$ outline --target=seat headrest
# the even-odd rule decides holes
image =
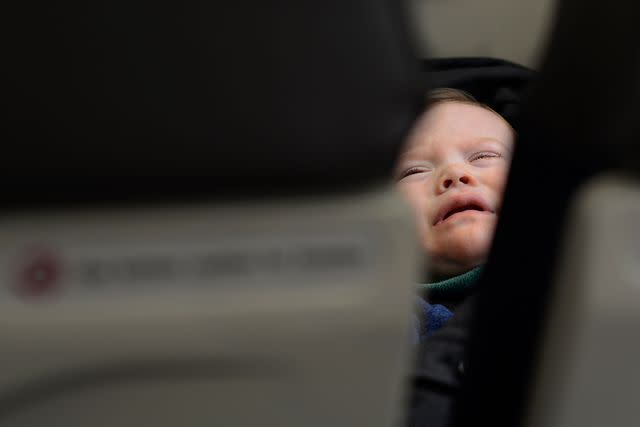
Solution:
[[[504,60],[492,58],[470,57],[458,57],[454,58],[438,58],[423,60],[424,71],[426,70],[430,87],[448,87],[463,90],[474,96],[478,101],[487,105],[500,114],[515,127],[516,118],[529,87],[536,77],[536,72],[523,66]]]

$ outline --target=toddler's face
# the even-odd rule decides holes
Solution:
[[[458,102],[443,102],[433,106],[420,117],[410,135],[396,168],[397,184],[413,209],[416,218],[422,246],[430,257],[431,267],[442,274],[458,274],[485,262],[492,240],[514,144],[513,131],[502,117],[482,107]]]

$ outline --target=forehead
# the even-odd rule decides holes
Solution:
[[[410,134],[404,151],[410,151],[416,149],[444,149],[461,145],[468,146],[478,142],[494,139],[503,144],[510,146],[513,142],[513,132],[505,120],[497,114],[480,106],[458,102],[444,102],[435,105],[425,112],[418,120],[414,128]]]

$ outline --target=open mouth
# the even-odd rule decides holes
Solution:
[[[442,208],[434,223],[434,226],[439,224],[447,220],[453,216],[465,212],[482,212],[493,213],[493,212],[484,201],[478,198],[460,198],[453,200]]]
[[[457,208],[456,208],[446,213],[442,221],[446,221],[448,218],[457,213],[458,213],[471,210],[474,211],[485,211],[481,206],[473,204],[468,205],[464,206]]]

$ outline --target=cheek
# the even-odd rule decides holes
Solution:
[[[500,166],[487,171],[484,177],[484,181],[487,186],[496,192],[499,197],[502,197],[502,193],[506,185],[508,170],[507,166]]]
[[[424,184],[418,185],[412,184],[400,184],[399,187],[400,191],[414,215],[417,221],[417,225],[421,230],[425,227],[426,223],[427,210],[429,203],[427,192],[425,191]]]

